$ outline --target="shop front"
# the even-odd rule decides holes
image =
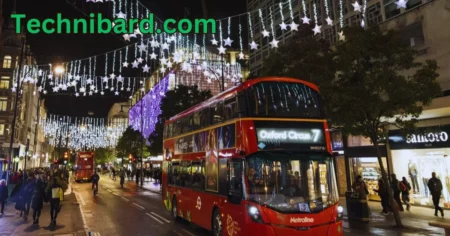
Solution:
[[[148,157],[146,161],[145,162],[145,168],[161,168],[161,165],[163,160],[163,156],[161,155],[157,156],[154,156]]]
[[[450,125],[441,126],[418,128],[414,134],[408,135],[404,135],[401,130],[394,130],[389,132],[389,139],[392,159],[393,171],[397,176],[399,180],[404,176],[411,184],[411,188],[410,197],[413,204],[429,206],[433,206],[432,199],[427,186],[428,180],[431,178],[432,172],[435,172],[437,177],[441,180],[443,187],[440,203],[446,208],[450,208],[450,129]]]

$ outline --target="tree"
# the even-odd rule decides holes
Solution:
[[[127,158],[130,153],[134,158],[141,158],[142,137],[140,132],[135,130],[130,127],[128,127],[119,139],[116,148],[119,157],[126,158]],[[147,147],[144,143],[144,155],[147,148]]]
[[[382,33],[378,27],[365,30],[358,27],[344,29],[346,40],[336,44],[334,50],[323,50],[319,41],[315,46],[313,41],[305,39],[307,46],[298,45],[295,40],[285,46],[296,51],[295,46],[320,49],[317,53],[307,50],[303,53],[293,53],[288,56],[276,54],[279,58],[270,58],[275,63],[282,62],[286,64],[283,68],[278,70],[280,74],[304,79],[318,84],[325,100],[328,115],[331,119],[333,127],[339,127],[344,133],[369,137],[376,151],[384,183],[389,183],[379,148],[380,142],[386,139],[387,134],[386,125],[394,125],[399,128],[403,128],[408,133],[414,129],[417,118],[422,112],[424,106],[429,105],[433,99],[442,93],[437,79],[437,64],[435,60],[428,60],[422,63],[415,61],[415,51],[404,42],[398,32],[392,31]],[[403,227],[398,209],[394,207],[395,222],[398,227]],[[392,206],[396,205],[390,185],[386,184]],[[319,75],[317,69],[324,65],[324,75]],[[267,66],[266,72],[277,72],[273,67]],[[298,68],[302,67],[301,62],[305,62],[303,68],[308,71],[294,71]]]
[[[113,150],[112,150],[109,148],[100,148],[96,149],[94,154],[96,162],[96,164],[105,164],[114,161],[115,156],[114,155]]]
[[[161,106],[162,114],[158,118],[159,120],[155,128],[155,132],[152,133],[149,138],[150,145],[149,150],[152,155],[157,155],[162,154],[163,150],[163,138],[164,122],[171,118],[173,116],[196,105],[201,102],[213,96],[210,91],[200,91],[196,85],[192,86],[187,86],[180,84],[174,89],[167,92],[165,97],[161,100]]]

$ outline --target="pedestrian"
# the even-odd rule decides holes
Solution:
[[[436,217],[439,210],[440,212],[442,217],[444,217],[444,212],[442,208],[440,206],[439,208],[439,203],[443,187],[442,184],[441,180],[436,177],[436,173],[434,172],[432,172],[432,178],[429,180],[427,185],[432,196],[433,203],[435,207],[435,215]]]
[[[389,196],[387,191],[386,186],[383,181],[381,177],[378,181],[378,190],[373,190],[376,192],[377,192],[380,197],[381,201],[381,204],[383,209],[381,213],[382,214],[386,215],[392,213],[391,208],[389,202]]]
[[[365,196],[369,195],[367,194],[369,193],[366,185],[362,178],[363,177],[359,175],[356,177],[356,181],[353,183],[352,187],[353,191],[357,192],[364,195]]]
[[[411,189],[411,185],[410,184],[407,180],[406,177],[402,177],[402,181],[399,184],[399,188],[400,186],[402,196],[402,200],[407,206],[407,211],[409,211],[411,206],[410,202],[409,193]]]
[[[124,168],[121,168],[119,173],[120,179],[120,184],[123,189],[123,187],[125,179],[125,172]]]
[[[396,174],[391,174],[391,187],[393,191],[394,196],[394,199],[398,205],[400,211],[404,211],[404,209],[401,202],[400,198],[401,190],[399,184],[399,182],[396,177]]]
[[[139,184],[139,180],[140,174],[141,174],[139,169],[137,169],[136,172],[136,184],[138,185]]]
[[[115,168],[112,168],[113,179],[115,182],[116,178],[116,172]]]
[[[32,175],[29,175],[28,173],[29,178],[27,180],[24,190],[23,194],[24,202],[24,214],[23,218],[26,222],[27,221],[29,212],[30,211],[32,198],[35,186],[35,182],[33,179]]]
[[[4,210],[7,200],[9,194],[8,193],[8,187],[6,185],[6,180],[1,178],[0,183],[0,217],[3,216],[4,212]]]
[[[57,216],[61,209],[60,200],[60,196],[62,189],[61,185],[58,182],[56,176],[54,176],[52,180],[50,185],[46,188],[47,195],[50,200],[50,210],[51,222],[49,226],[56,226],[56,222]]]
[[[39,218],[41,214],[41,211],[43,207],[43,203],[45,199],[45,183],[41,175],[37,173],[36,177],[33,195],[32,200],[33,218],[33,224],[38,226],[39,222]]]

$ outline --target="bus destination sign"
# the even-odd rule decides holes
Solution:
[[[283,148],[290,149],[304,149],[319,151],[326,150],[326,145],[324,131],[322,123],[316,123],[312,124],[308,123],[287,123],[283,125],[283,122],[277,122],[278,124],[271,127],[267,123],[263,125],[264,127],[259,126],[255,124],[256,128],[257,143],[260,150],[265,149]]]

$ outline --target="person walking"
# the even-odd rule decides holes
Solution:
[[[441,180],[436,177],[436,173],[434,172],[432,172],[432,177],[428,182],[428,186],[430,193],[432,196],[433,203],[435,207],[435,216],[438,216],[438,211],[440,211],[442,217],[444,217],[444,212],[442,208],[440,206],[439,208],[439,203],[443,187],[442,184]]]
[[[402,181],[399,184],[400,190],[401,188],[402,199],[403,203],[404,203],[407,205],[406,210],[409,211],[411,206],[410,201],[409,193],[411,189],[411,185],[410,184],[407,180],[406,177],[402,177]]]
[[[4,209],[6,204],[9,193],[8,192],[8,187],[6,185],[6,181],[5,179],[1,179],[0,182],[0,217],[2,217],[4,213]]]
[[[62,187],[61,186],[58,182],[56,176],[54,176],[52,180],[50,185],[48,186],[46,190],[48,197],[50,200],[50,210],[51,222],[49,226],[56,226],[56,222],[57,216],[61,209],[60,202],[60,192],[62,191]]]
[[[125,174],[126,176],[124,168],[121,168],[119,174],[120,180],[120,184],[123,189],[123,187],[125,179]]]
[[[35,186],[35,181],[31,175],[29,173],[28,175],[29,177],[26,183],[23,194],[24,200],[24,214],[23,218],[26,222],[27,221],[29,212],[31,207],[32,198]]]
[[[37,174],[36,177],[33,195],[32,200],[32,204],[31,206],[33,210],[33,224],[38,226],[39,222],[39,218],[41,214],[41,211],[43,207],[43,203],[45,199],[45,183],[40,174]]]
[[[353,183],[352,187],[353,191],[357,192],[366,196],[369,194],[367,193],[369,193],[365,182],[363,181],[362,176],[358,175],[355,182]]]
[[[376,192],[377,192],[380,197],[381,201],[382,209],[383,207],[381,214],[387,215],[388,214],[392,213],[392,211],[389,202],[389,196],[387,191],[386,186],[383,181],[381,177],[378,181],[378,190],[373,190]]]
[[[404,211],[404,209],[400,199],[401,190],[400,189],[399,182],[396,177],[396,174],[391,174],[391,187],[393,191],[394,196],[394,199],[398,205],[400,211]]]

